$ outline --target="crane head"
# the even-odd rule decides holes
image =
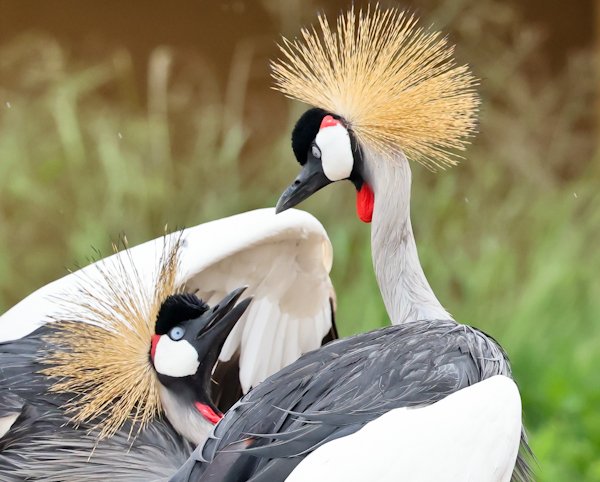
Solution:
[[[63,408],[75,425],[84,423],[96,430],[99,439],[112,436],[129,423],[133,435],[164,413],[176,430],[191,441],[197,442],[196,427],[204,428],[218,419],[219,415],[210,398],[210,377],[223,343],[250,302],[249,298],[237,303],[244,289],[234,290],[212,309],[179,284],[177,274],[184,241],[181,234],[165,236],[162,253],[153,265],[137,265],[127,249],[95,264],[95,269],[81,275],[75,286],[56,299],[64,308],[49,325],[49,334],[44,337],[48,348],[40,354],[41,372],[54,380],[50,391],[69,394],[69,403]]]
[[[292,147],[295,155],[302,168],[300,173],[294,181],[281,196],[276,207],[276,213],[282,212],[296,205],[322,188],[336,181],[347,180],[352,182],[360,194],[366,186],[364,180],[362,154],[355,136],[342,118],[318,108],[313,108],[304,113],[298,121],[292,133]],[[366,221],[362,213],[359,208],[359,217]]]
[[[303,166],[303,171],[278,202],[278,212],[291,207],[326,185],[342,179],[350,179],[359,192],[357,203],[360,219],[369,220],[369,207],[374,195],[361,175],[362,168],[376,169],[377,160],[393,163],[405,157],[419,162],[432,169],[448,167],[457,163],[458,151],[464,150],[470,136],[474,134],[479,101],[475,88],[477,81],[466,65],[458,65],[454,58],[454,48],[441,33],[420,27],[416,17],[394,8],[384,9],[377,5],[357,12],[353,8],[338,17],[335,28],[331,28],[325,16],[318,17],[319,28],[302,29],[301,35],[293,40],[284,39],[279,46],[283,56],[272,63],[273,87],[288,97],[305,103],[314,107],[301,117],[292,135],[292,146],[296,157]]]
[[[163,404],[177,397],[179,407],[187,406],[187,410],[195,409],[207,422],[215,424],[222,416],[210,396],[212,371],[227,337],[251,302],[251,297],[237,303],[246,287],[233,290],[217,304],[211,308],[194,294],[186,293],[171,295],[163,302],[158,314],[155,331],[149,349],[150,359],[158,376],[159,382],[171,392],[170,397],[164,397]],[[168,414],[182,408],[163,407]]]

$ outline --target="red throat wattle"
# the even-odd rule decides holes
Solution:
[[[217,423],[223,418],[223,414],[217,413],[209,406],[196,401],[195,406],[196,408],[206,420],[213,424]]]
[[[369,185],[363,182],[361,189],[357,193],[356,203],[357,213],[360,220],[366,223],[370,223],[372,219],[373,212],[374,206],[374,194]]]

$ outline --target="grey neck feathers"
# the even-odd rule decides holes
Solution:
[[[204,419],[200,413],[190,403],[185,403],[173,392],[161,384],[159,387],[159,393],[166,417],[177,432],[189,441],[199,446],[205,442],[213,428],[213,425]]]
[[[371,167],[366,176],[375,194],[375,201],[371,231],[372,253],[374,268],[384,302],[392,323],[397,324],[426,319],[452,319],[451,315],[444,309],[433,292],[425,276],[419,260],[410,218],[410,203],[411,173],[409,163],[403,155],[392,161],[378,159],[368,152],[367,162]]]

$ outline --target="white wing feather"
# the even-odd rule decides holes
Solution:
[[[459,391],[432,405],[421,408],[403,408],[390,411],[353,434],[327,443],[305,458],[285,481],[290,482],[305,482],[317,480],[332,482],[352,482],[371,480],[381,482],[407,481],[416,482],[510,482],[519,447],[521,427],[521,402],[518,388],[509,377],[496,376]]]
[[[0,417],[0,440],[9,431],[12,426],[19,416],[21,412],[16,412]]]
[[[221,360],[228,360],[237,353],[240,357],[240,381],[245,392],[250,388],[295,359],[305,352],[319,347],[322,339],[331,328],[330,298],[336,300],[329,274],[332,263],[332,247],[323,226],[309,213],[292,209],[278,215],[270,208],[252,211],[214,221],[184,230],[180,267],[177,278],[178,283],[185,284],[188,291],[198,290],[198,295],[214,303],[231,290],[244,285],[248,286],[246,294],[254,296],[254,301],[227,341],[221,354]],[[0,318],[0,342],[17,339],[27,335],[59,313],[62,308],[56,298],[75,288],[82,276],[103,282],[93,264],[82,269],[40,288],[5,313]],[[130,249],[130,254],[141,277],[150,283],[163,247],[163,238],[158,238]],[[102,262],[114,262],[121,253],[104,259]]]

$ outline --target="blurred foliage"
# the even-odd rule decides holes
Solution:
[[[472,65],[481,82],[483,106],[479,136],[458,168],[434,174],[414,166],[413,219],[421,260],[437,295],[458,320],[478,326],[497,338],[509,353],[523,396],[525,418],[539,465],[539,481],[600,480],[600,373],[600,284],[597,272],[600,262],[599,164],[595,158],[593,76],[589,54],[575,56],[560,76],[549,77],[538,54],[542,33],[523,23],[514,10],[497,0],[426,1],[418,10],[428,21],[450,32],[459,57]],[[131,245],[161,235],[167,222],[172,229],[272,204],[297,171],[289,145],[289,131],[303,106],[293,106],[287,126],[272,125],[275,136],[247,151],[250,124],[244,113],[250,53],[242,48],[233,63],[229,81],[222,87],[200,59],[188,59],[166,48],[157,49],[149,60],[146,106],[135,84],[131,59],[127,51],[116,51],[96,59],[77,60],[51,38],[23,35],[0,49],[0,312],[6,309],[34,289],[65,273],[65,268],[85,263],[94,246],[109,254],[109,241],[126,231]],[[388,323],[371,267],[368,226],[355,221],[352,187],[339,184],[321,192],[302,207],[315,214],[328,229],[335,249],[334,278],[339,300],[339,326],[345,335]],[[265,0],[284,29],[293,28],[299,7],[285,10]]]

